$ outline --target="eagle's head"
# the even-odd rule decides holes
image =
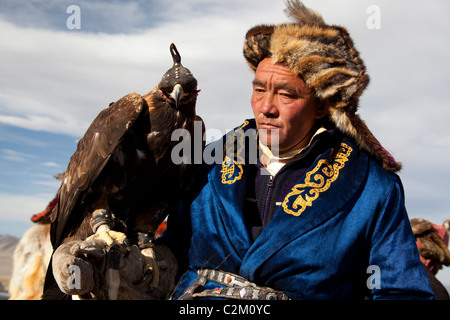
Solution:
[[[170,50],[174,64],[164,75],[158,85],[161,93],[168,103],[178,109],[185,105],[195,101],[199,91],[197,88],[197,81],[191,72],[181,64],[181,57],[175,45],[172,43],[170,46]]]

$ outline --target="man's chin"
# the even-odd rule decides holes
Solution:
[[[258,129],[259,137],[259,141],[269,148],[279,149],[279,130],[274,130],[260,129],[259,131]]]

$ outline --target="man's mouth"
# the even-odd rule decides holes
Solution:
[[[261,123],[258,125],[258,129],[263,129],[270,130],[279,129],[279,127],[273,124],[269,123]]]

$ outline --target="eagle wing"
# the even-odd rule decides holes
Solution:
[[[91,124],[83,137],[78,144],[77,149],[71,158],[59,189],[58,193],[59,199],[57,207],[53,212],[51,218],[52,225],[51,230],[51,240],[54,247],[58,246],[62,241],[64,236],[66,225],[79,198],[95,181],[105,166],[114,151],[120,143],[128,130],[139,117],[148,113],[148,106],[145,100],[138,93],[132,93],[125,96],[100,112]]]

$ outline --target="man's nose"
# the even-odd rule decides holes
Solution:
[[[278,114],[278,110],[277,105],[275,99],[276,97],[274,93],[269,91],[264,96],[261,102],[260,112],[266,116],[277,116]]]

